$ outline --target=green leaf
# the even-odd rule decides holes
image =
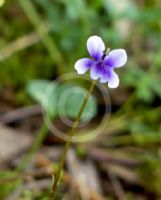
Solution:
[[[53,94],[51,90],[53,90],[54,86],[52,82],[52,88],[50,90],[49,85],[50,87],[50,81],[46,80],[32,80],[34,81],[30,81],[27,86],[27,91],[30,96],[37,102],[42,105],[42,106],[48,114],[49,116],[53,118],[57,116],[57,104],[56,106],[57,98],[57,91],[53,91],[56,93]]]
[[[83,89],[77,91],[78,88],[74,87],[73,87],[71,88],[70,89],[70,93],[68,94],[68,98],[66,100],[65,105],[66,115],[70,117],[71,118],[75,119],[76,118],[82,104],[84,100],[87,93],[85,90],[81,90]],[[92,96],[91,96],[87,103],[87,104],[85,108],[81,117],[81,121],[82,120],[84,121],[89,120],[95,116],[97,112],[97,106],[96,99]]]
[[[36,101],[39,103],[42,103],[44,97],[44,93],[49,85],[50,82],[47,80],[33,80],[29,82],[27,86],[27,91],[30,96]]]
[[[32,98],[37,102],[40,103],[45,110],[49,116],[53,118],[59,116],[59,117],[63,117],[75,119],[77,115],[85,97],[87,93],[87,91],[86,91],[80,87],[70,84],[62,84],[57,86],[53,81],[52,84],[47,80],[36,80],[29,82],[29,83],[27,87],[27,91]],[[95,116],[97,112],[97,103],[96,99],[92,96],[91,96],[87,103],[87,104],[80,119],[84,121],[89,120]]]

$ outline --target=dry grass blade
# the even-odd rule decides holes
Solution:
[[[117,177],[128,182],[132,184],[139,184],[140,186],[141,182],[137,174],[138,173],[136,173],[130,169],[129,169],[125,167],[120,166],[116,166],[109,164],[103,164],[103,167],[106,171],[110,171],[110,173],[115,175],[115,177]]]
[[[6,113],[2,115],[0,115],[0,124],[6,124],[17,121],[18,120],[20,120],[27,117],[32,117],[30,116],[36,115],[41,113],[41,109],[42,110],[40,105],[34,105],[32,106],[28,106],[14,110]]]
[[[105,199],[101,196],[101,186],[100,186],[98,177],[95,169],[93,165],[89,162],[85,163],[85,164],[80,162],[77,158],[73,150],[71,150],[70,152],[69,150],[68,159],[67,157],[68,166],[70,173],[76,183],[82,199],[85,200],[91,200],[89,199],[97,200],[101,200]]]
[[[15,53],[19,51],[27,48],[28,47],[33,45],[34,44],[38,43],[41,39],[37,34],[38,33],[33,32],[31,33],[30,33],[19,38],[12,42],[11,42],[3,47],[0,51],[0,60],[2,61],[8,58],[14,54]],[[44,35],[48,33],[49,31],[49,25],[46,25],[48,23],[45,23],[45,27],[43,30],[43,33]],[[44,25],[40,25],[43,26],[44,26]]]

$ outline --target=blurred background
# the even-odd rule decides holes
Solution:
[[[25,0],[0,0],[0,6],[0,125],[0,200],[50,200],[51,176],[52,172],[57,166],[64,143],[50,132],[43,121],[40,104],[46,87],[59,76],[74,71],[74,63],[80,58],[88,56],[86,45],[87,38],[92,35],[99,35],[110,49],[121,48],[126,49],[128,56],[128,62],[125,67],[117,71],[120,78],[120,86],[116,89],[108,89],[112,104],[112,110],[111,117],[104,132],[94,140],[87,142],[73,145],[68,155],[58,198],[65,200],[98,200],[113,199],[126,200],[161,199],[161,90],[161,0],[155,0]],[[91,110],[96,122],[102,114],[102,102],[96,94],[86,111]],[[44,107],[56,124],[60,125],[58,113],[53,108],[57,101],[54,97],[49,107]],[[68,114],[71,118],[75,118],[75,111],[79,109],[80,103],[73,108],[74,103],[70,103]],[[78,102],[79,96],[72,97],[70,102]]]

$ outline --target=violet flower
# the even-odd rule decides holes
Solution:
[[[89,53],[92,58],[92,59],[87,58],[83,58],[77,61],[74,66],[78,74],[83,74],[87,72],[90,68],[90,75],[91,79],[95,80],[100,79],[100,83],[104,83],[108,82],[108,86],[111,88],[115,88],[118,87],[119,83],[119,79],[118,75],[114,72],[114,68],[118,68],[123,66],[126,64],[127,60],[127,55],[125,50],[123,49],[118,49],[110,51],[105,52],[105,46],[101,38],[97,36],[91,36],[87,41],[87,48]]]

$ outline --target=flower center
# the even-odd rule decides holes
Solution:
[[[102,57],[102,61],[103,61],[106,55],[106,53],[104,53]]]

